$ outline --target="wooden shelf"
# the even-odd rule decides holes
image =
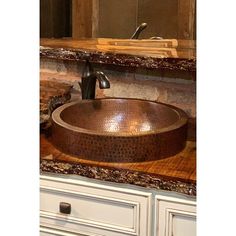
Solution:
[[[195,41],[189,40],[177,40],[173,39],[165,40],[131,40],[109,39],[98,39],[85,39],[81,40],[65,39],[40,39],[40,56],[43,58],[47,58],[63,60],[83,61],[87,59],[94,63],[115,65],[120,66],[141,68],[160,69],[195,72],[196,70],[195,45]]]

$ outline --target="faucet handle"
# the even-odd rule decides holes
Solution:
[[[88,59],[86,59],[85,65],[82,73],[82,77],[88,77],[94,74],[94,71],[92,66]]]

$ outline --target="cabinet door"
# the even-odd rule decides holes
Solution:
[[[156,196],[155,202],[156,208],[155,220],[156,228],[155,226],[156,236],[196,236],[196,204],[195,200],[189,200],[178,198],[165,197],[161,196]]]

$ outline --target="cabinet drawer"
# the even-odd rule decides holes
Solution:
[[[196,202],[193,200],[186,200],[184,199],[159,196],[156,196],[155,203],[156,207],[155,220],[156,226],[155,228],[156,232],[156,236],[196,236]]]
[[[145,236],[150,235],[150,208],[151,194],[133,190],[126,190],[98,184],[93,184],[78,180],[57,178],[53,177],[41,177],[40,198],[40,217],[41,225],[45,225],[59,229],[65,229],[75,233],[90,233],[87,235],[106,235],[110,236],[129,235]],[[62,201],[71,205],[71,210],[70,214],[60,213],[59,206]]]

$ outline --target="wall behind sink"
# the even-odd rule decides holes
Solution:
[[[195,73],[190,72],[170,71],[160,71],[144,69],[136,69],[121,67],[104,65],[98,64],[100,65],[94,65],[94,70],[101,70],[109,77],[111,86],[110,89],[103,90],[99,89],[97,82],[96,95],[97,98],[110,97],[115,97],[136,98],[162,102],[176,106],[184,110],[188,115],[190,119],[189,134],[190,139],[195,139],[196,107],[196,88]],[[78,83],[81,78],[81,73],[83,69],[84,63],[80,63],[72,61],[63,61],[41,58],[40,69],[40,75],[41,79],[57,80],[59,82],[65,82],[73,85],[72,100],[81,99],[80,89]]]

